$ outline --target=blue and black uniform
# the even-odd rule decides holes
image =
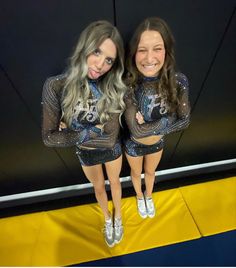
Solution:
[[[130,135],[124,142],[125,149],[128,154],[132,156],[140,156],[156,152],[162,150],[164,145],[164,136],[156,144],[150,145],[146,145],[141,143],[136,140],[142,138],[155,135],[159,135],[163,136],[167,134],[181,130],[189,126],[190,118],[189,88],[188,79],[183,73],[176,73],[176,85],[178,104],[175,111],[171,111],[168,100],[159,89],[158,85],[159,81],[159,77],[139,77],[137,84],[129,89],[128,93],[125,98],[126,107],[125,118],[129,131]],[[144,119],[145,123],[139,125],[136,119],[136,114],[139,110]]]
[[[119,140],[119,113],[110,114],[111,119],[105,123],[103,130],[95,126],[101,124],[97,110],[97,103],[102,96],[102,92],[99,88],[99,81],[89,80],[90,95],[85,105],[79,102],[77,104],[73,109],[71,125],[67,128],[60,131],[59,126],[61,119],[63,122],[62,115],[62,111],[61,106],[66,78],[66,74],[60,75],[48,78],[44,84],[42,98],[43,110],[43,114],[42,137],[45,145],[52,147],[61,147],[76,146],[76,153],[82,165],[90,166],[103,163],[117,159],[121,154],[121,146]]]

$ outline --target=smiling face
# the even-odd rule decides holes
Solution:
[[[162,37],[158,31],[149,30],[145,30],[141,35],[140,39],[135,56],[135,60],[136,66],[139,72],[145,76],[148,77],[156,77],[163,66],[165,59],[165,47],[164,42]]]
[[[112,40],[108,38],[96,49],[87,57],[88,74],[87,74],[90,79],[97,79],[104,74],[108,72],[111,68],[116,58],[117,52],[116,46]]]

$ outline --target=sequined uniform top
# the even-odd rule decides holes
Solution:
[[[190,121],[189,85],[187,77],[181,73],[176,73],[177,95],[178,93],[179,104],[175,113],[170,113],[167,100],[157,91],[158,77],[152,78],[148,78],[146,77],[140,78],[135,89],[129,91],[125,98],[126,109],[125,114],[125,119],[131,134],[131,138],[133,137],[136,139],[142,138],[154,135],[163,135],[183,129],[189,125]],[[136,119],[136,114],[139,110],[143,116],[145,123],[139,125]]]
[[[61,107],[62,97],[64,85],[66,78],[66,74],[60,75],[48,78],[45,83],[43,88],[42,99],[43,120],[42,127],[42,136],[44,144],[51,147],[61,147],[74,146],[74,145],[92,148],[112,148],[116,143],[119,131],[119,114],[115,113],[111,114],[111,120],[105,124],[103,131],[95,125],[101,124],[98,116],[96,104],[103,94],[98,88],[97,81],[89,81],[91,93],[85,109],[80,102],[74,107],[74,111],[71,126],[60,131],[59,126],[61,119],[62,112]]]

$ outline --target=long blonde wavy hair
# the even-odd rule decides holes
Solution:
[[[75,48],[74,52],[69,60],[69,65],[66,78],[62,100],[62,117],[64,122],[69,126],[71,125],[73,110],[77,103],[80,102],[85,106],[90,95],[90,91],[87,74],[88,70],[87,63],[87,57],[92,53],[109,37],[115,44],[117,51],[117,56],[111,69],[98,80],[98,86],[102,94],[102,95],[97,104],[97,109],[101,124],[104,125],[107,121],[111,119],[111,113],[117,113],[122,114],[125,108],[125,105],[123,99],[125,91],[125,86],[122,80],[122,76],[124,71],[124,51],[122,39],[116,27],[114,27],[109,21],[97,21],[88,25],[82,32]]]

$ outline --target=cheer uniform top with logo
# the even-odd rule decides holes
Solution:
[[[121,154],[121,146],[118,139],[119,131],[119,114],[115,113],[111,114],[111,119],[104,125],[104,129],[102,130],[95,125],[101,124],[97,110],[97,103],[102,96],[102,93],[98,86],[98,81],[90,80],[88,81],[91,93],[86,105],[82,105],[79,101],[75,107],[74,106],[71,125],[65,129],[59,130],[59,126],[62,114],[61,105],[65,81],[66,79],[66,74],[60,75],[48,78],[44,84],[42,98],[43,117],[42,134],[43,141],[46,146],[55,147],[61,147],[76,146],[76,153],[82,165],[88,166],[107,162],[118,158]]]
[[[126,152],[132,156],[139,156],[156,152],[161,150],[164,145],[164,141],[163,137],[156,143],[152,145],[146,145],[139,142],[136,139],[142,138],[154,135],[159,135],[163,136],[167,134],[181,130],[185,128],[189,125],[190,121],[189,85],[187,77],[181,73],[176,73],[177,96],[178,96],[179,103],[175,112],[171,114],[169,108],[167,99],[158,90],[159,77],[139,77],[137,84],[135,88],[131,88],[125,98],[126,107],[125,118],[129,131],[130,135],[124,142]],[[145,123],[139,125],[136,119],[136,113],[140,111],[144,119]]]

